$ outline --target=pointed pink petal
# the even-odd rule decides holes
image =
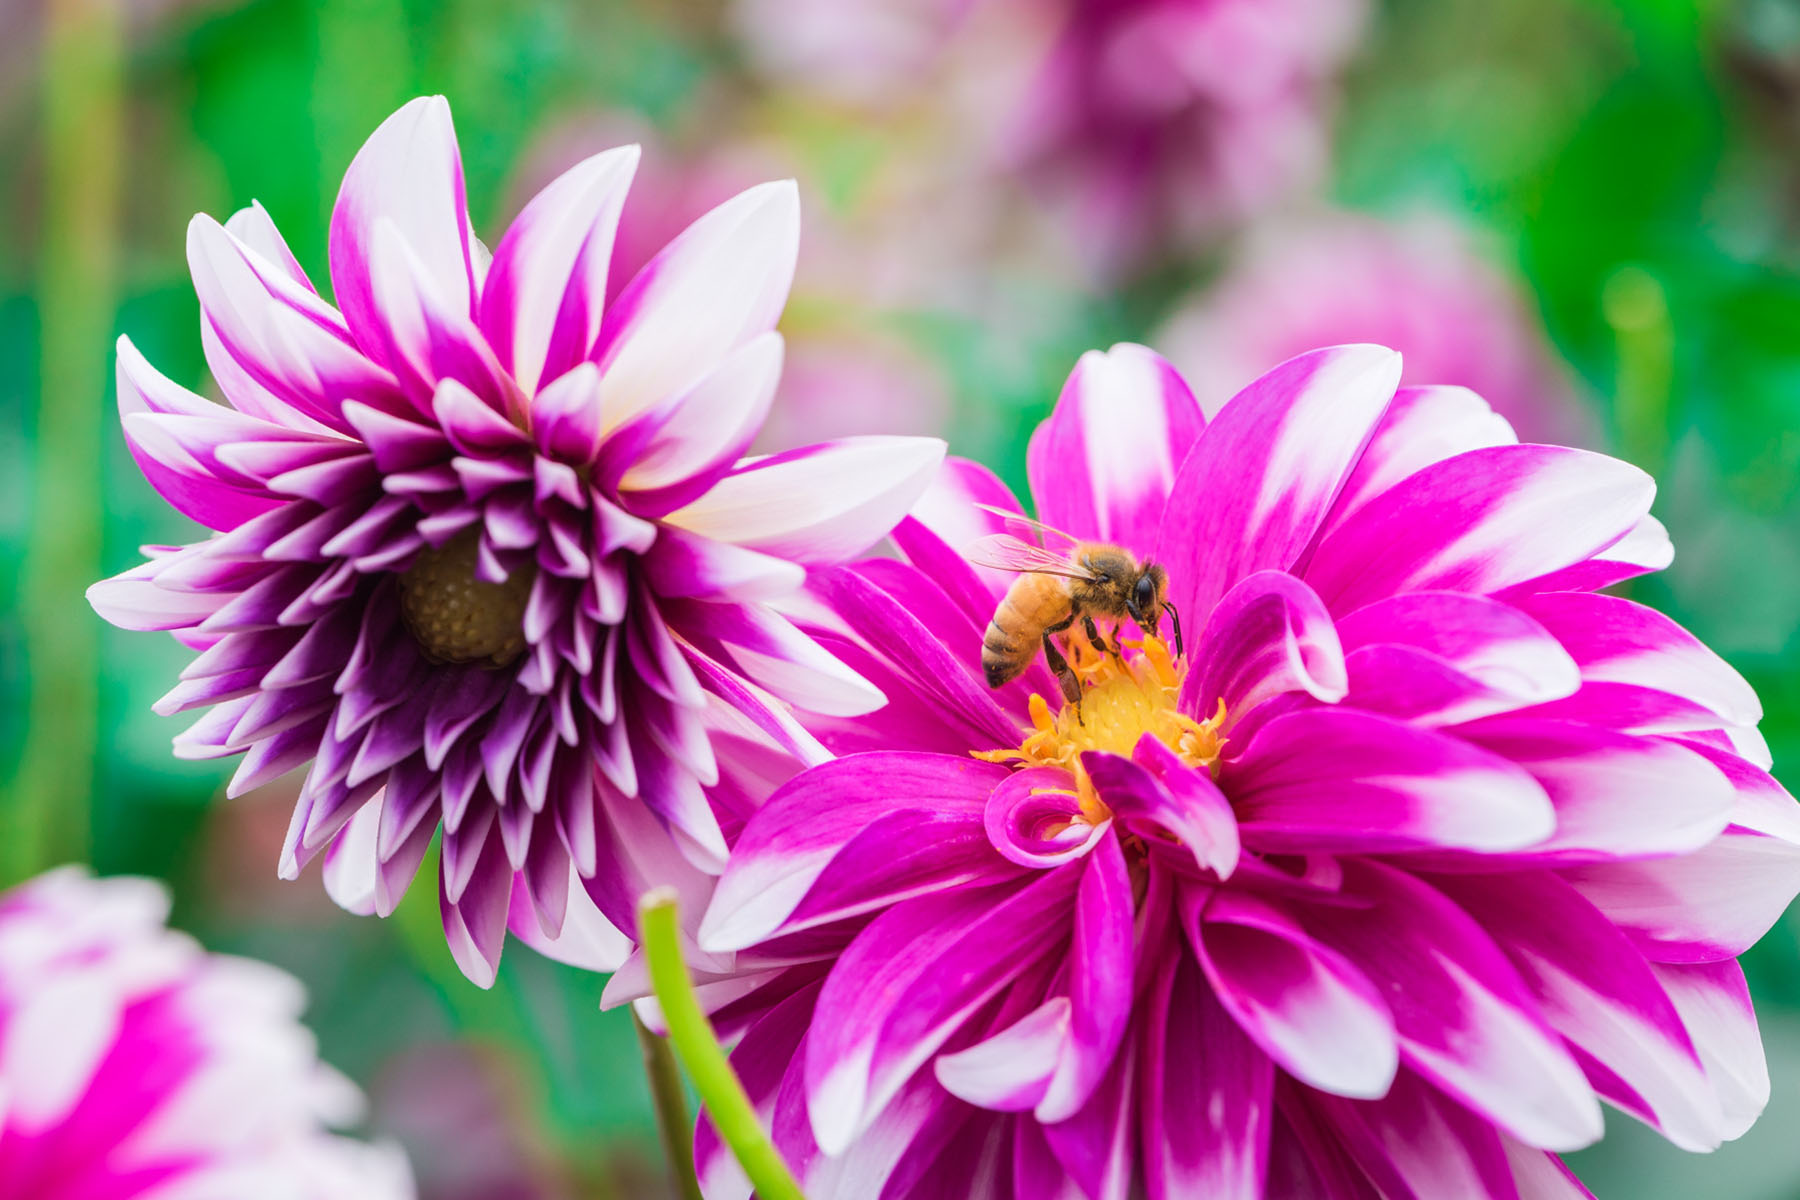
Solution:
[[[1400,593],[1427,589],[1491,593],[1590,558],[1620,540],[1648,510],[1655,484],[1638,468],[1594,453],[1548,446],[1503,446],[1469,452],[1419,471],[1369,503],[1324,537],[1303,575],[1336,614]]]
[[[1106,352],[1089,351],[1076,363],[1053,412],[1031,439],[1028,468],[1042,520],[1076,536],[1121,544],[1140,554],[1150,554],[1175,475],[1205,423],[1198,402],[1174,368],[1153,351],[1139,345],[1121,344]]]
[[[1260,570],[1293,568],[1310,545],[1394,393],[1400,372],[1399,355],[1379,346],[1342,346],[1298,356],[1253,383],[1222,408],[1195,443],[1174,484],[1155,556],[1169,572],[1172,597],[1181,613],[1205,614],[1236,582]]]

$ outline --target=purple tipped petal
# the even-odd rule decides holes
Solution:
[[[363,145],[345,175],[331,220],[329,256],[334,295],[356,340],[367,352],[380,352],[387,344],[388,317],[376,295],[372,278],[377,226],[390,221],[418,264],[417,288],[434,309],[471,318],[475,309],[477,252],[467,213],[462,168],[448,104],[441,95],[413,100],[387,119]]]
[[[766,184],[746,191],[700,218],[656,257],[624,288],[603,322],[595,352],[606,381],[608,428],[615,427],[663,398],[687,390],[733,350],[773,328],[785,302],[795,266],[799,233],[799,206],[796,186],[786,182]]]
[[[480,297],[480,325],[499,359],[526,394],[554,380],[588,357],[600,328],[614,237],[623,205],[640,157],[637,146],[625,146],[590,157],[555,179],[522,210],[496,248]]]

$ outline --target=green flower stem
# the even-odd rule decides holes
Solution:
[[[652,987],[669,1030],[668,1038],[719,1134],[742,1167],[760,1200],[805,1200],[803,1193],[769,1138],[698,1001],[680,949],[676,893],[667,887],[646,892],[639,905],[639,937],[647,960]]]
[[[656,1112],[658,1126],[666,1155],[684,1200],[703,1200],[694,1167],[692,1127],[679,1072],[668,1040],[650,1030],[633,1009],[632,1015]]]
[[[88,819],[98,735],[98,622],[82,598],[85,587],[100,575],[104,426],[116,286],[122,153],[123,19],[118,0],[52,0],[46,5],[42,63],[44,160],[39,300],[41,377],[34,435],[37,454],[26,555],[21,569],[19,607],[29,665],[29,688],[23,746],[0,822],[9,828],[0,874],[15,880],[58,860],[88,858]]]

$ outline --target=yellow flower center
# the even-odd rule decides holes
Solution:
[[[1142,736],[1149,733],[1169,747],[1187,764],[1215,770],[1225,741],[1219,732],[1227,716],[1222,699],[1214,716],[1199,722],[1176,710],[1187,665],[1175,663],[1166,644],[1154,635],[1146,635],[1141,642],[1126,641],[1123,661],[1092,646],[1083,635],[1071,636],[1066,655],[1082,686],[1080,705],[1065,704],[1054,714],[1044,697],[1033,692],[1028,703],[1033,726],[1016,749],[973,752],[977,759],[1026,767],[1059,767],[1072,774],[1082,815],[1092,824],[1108,819],[1110,811],[1095,791],[1079,757],[1086,751],[1105,751],[1129,758]]]
[[[475,663],[501,668],[515,661],[525,649],[522,619],[536,573],[535,563],[517,571],[499,585],[475,577],[479,532],[470,528],[439,548],[423,550],[400,578],[400,603],[404,622],[428,658],[437,663]]]

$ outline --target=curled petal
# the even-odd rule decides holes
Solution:
[[[1260,571],[1240,581],[1217,603],[1198,638],[1179,702],[1182,712],[1210,718],[1219,700],[1224,702],[1229,720],[1235,723],[1267,700],[1296,691],[1330,704],[1344,697],[1348,682],[1340,636],[1322,602],[1305,583],[1282,571]]]

